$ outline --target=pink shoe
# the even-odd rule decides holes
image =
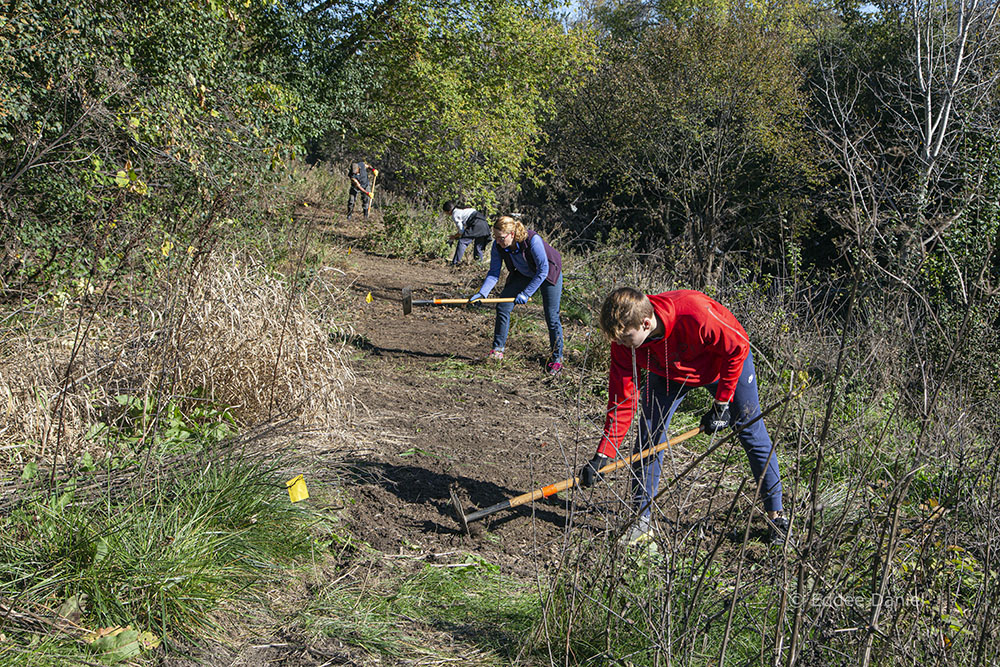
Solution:
[[[561,373],[562,367],[562,363],[557,361],[555,362],[550,362],[547,366],[546,372],[551,376],[557,376]]]
[[[487,360],[501,361],[504,356],[504,352],[501,350],[492,349],[487,356]]]

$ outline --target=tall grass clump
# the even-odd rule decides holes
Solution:
[[[74,459],[108,427],[141,424],[140,439],[147,446],[175,407],[187,416],[197,409],[223,411],[237,424],[248,424],[295,414],[324,424],[336,424],[344,415],[343,391],[353,375],[328,335],[333,325],[310,286],[302,290],[247,256],[219,254],[184,271],[164,272],[155,289],[141,295],[109,287],[100,301],[86,291],[56,308],[42,298],[7,316],[12,334],[4,342],[5,368],[0,383],[6,429],[0,435],[16,466],[37,458]]]
[[[240,448],[222,447],[160,467],[154,474],[135,468],[96,471],[68,479],[54,490],[41,483],[23,486],[0,519],[0,597],[8,613],[3,627],[10,643],[0,655],[0,664],[21,664],[35,633],[62,638],[56,654],[78,650],[77,658],[97,650],[86,633],[101,628],[126,627],[152,633],[157,642],[198,642],[215,632],[215,613],[223,601],[251,600],[256,583],[281,576],[279,568],[309,553],[308,511],[291,504],[283,485],[270,468],[247,460]]]

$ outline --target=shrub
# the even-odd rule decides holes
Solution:
[[[414,259],[434,259],[447,256],[449,249],[448,234],[453,230],[442,223],[442,217],[426,208],[407,203],[401,200],[390,200],[384,207],[380,222],[375,217],[365,236],[366,247],[374,253],[395,257]]]

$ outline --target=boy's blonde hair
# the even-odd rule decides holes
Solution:
[[[513,240],[519,243],[524,241],[527,237],[527,231],[523,224],[518,220],[509,216],[502,216],[494,223],[494,229],[503,233],[513,232]]]
[[[628,287],[623,287],[615,290],[606,297],[602,305],[600,313],[600,327],[605,336],[611,341],[616,341],[627,331],[638,329],[645,318],[655,316],[652,304],[645,294],[635,289]]]

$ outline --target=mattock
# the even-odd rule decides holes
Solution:
[[[412,300],[412,289],[408,287],[402,289],[402,296],[403,314],[406,315],[410,314],[413,306],[459,305],[465,305],[473,302],[467,298],[435,298],[427,300]],[[512,297],[509,298],[486,298],[475,300],[475,304],[513,303],[516,300]]]
[[[561,481],[503,501],[487,508],[466,514],[454,489],[450,489],[451,500],[456,512],[456,516],[462,528],[466,534],[470,534],[469,523],[504,510],[512,508],[549,497],[578,484],[579,478],[575,476]],[[604,466],[597,472],[602,475],[609,473],[678,444],[702,432],[704,430],[699,426],[663,443],[634,454],[626,458],[616,460]]]

